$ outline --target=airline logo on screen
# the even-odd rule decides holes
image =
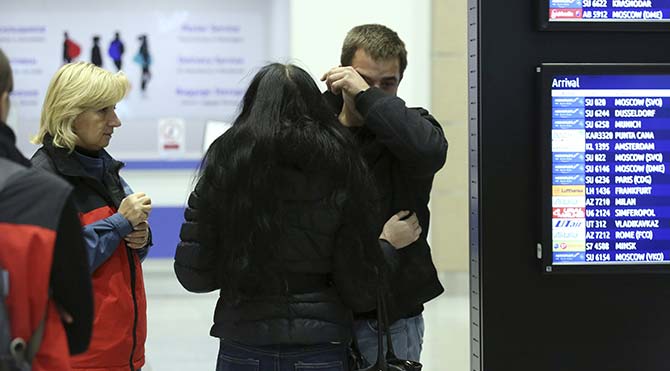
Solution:
[[[577,108],[575,107],[584,108],[585,106],[585,97],[552,97],[552,107],[557,108]]]
[[[586,261],[585,252],[560,252],[554,251],[553,256],[553,260],[554,264],[580,264]]]
[[[585,241],[586,237],[586,232],[585,228],[561,228],[557,229],[555,228],[552,232],[553,242],[555,243],[566,240]]]
[[[557,130],[585,130],[585,119],[552,119],[552,129]]]
[[[586,134],[584,130],[553,130],[552,133],[552,140],[558,140],[579,141],[586,141]],[[577,152],[576,150],[571,152]],[[583,150],[578,152],[584,152]]]
[[[576,196],[552,196],[552,207],[557,208],[586,208],[586,200],[585,196],[578,197]]]
[[[570,241],[566,240],[566,241],[555,242],[553,245],[553,252],[585,252],[585,243],[582,241]]]
[[[553,153],[553,160],[554,166],[557,166],[557,163],[578,163],[583,165],[585,162],[585,152],[563,152],[559,153]]]
[[[582,4],[582,0],[550,0],[549,3],[549,7],[552,8],[563,8],[561,9],[570,8],[582,8],[583,6]]]
[[[563,163],[559,162],[553,164],[553,175],[568,174],[579,174],[584,175],[585,169],[585,164],[582,162],[569,163],[567,162]]]
[[[585,130],[552,130],[552,153],[584,153],[586,149],[586,134]]]
[[[583,19],[583,13],[582,9],[550,9],[549,14],[550,19],[554,20],[559,19]]]
[[[565,219],[561,218],[554,218],[552,222],[553,228],[555,231],[560,230],[585,230],[585,218],[569,218]]]
[[[572,108],[573,107],[567,108],[555,107],[552,111],[552,115],[554,119],[585,119],[585,108],[576,108],[578,107]]]
[[[586,193],[586,189],[585,185],[572,185],[570,186],[552,186],[552,192],[553,196],[578,196],[584,198]]]
[[[554,207],[552,213],[553,218],[586,218],[585,207]],[[556,221],[556,219],[553,220]]]
[[[585,176],[582,169],[582,174],[565,174],[553,175],[552,180],[554,185],[585,185]]]

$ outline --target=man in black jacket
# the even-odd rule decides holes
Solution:
[[[397,91],[407,64],[407,54],[404,44],[395,32],[382,25],[370,24],[355,27],[345,37],[341,55],[341,65],[330,70],[322,77],[329,89],[324,95],[344,126],[349,127],[357,138],[367,162],[374,175],[380,195],[379,203],[384,219],[388,219],[380,236],[380,244],[391,266],[391,272],[387,280],[390,289],[388,294],[390,330],[398,357],[419,361],[424,330],[422,313],[424,303],[438,296],[444,290],[438,279],[427,240],[430,217],[428,206],[434,175],[445,164],[448,145],[441,126],[424,108],[408,108],[403,100],[397,97]],[[363,354],[373,363],[376,358],[377,346],[375,314],[360,314],[356,326],[357,337]]]
[[[46,173],[31,170],[5,180],[7,174],[0,174],[0,179],[5,181],[6,189],[18,189],[19,193],[11,195],[11,199],[4,198],[7,192],[0,194],[0,201],[5,207],[0,209],[0,223],[12,222],[19,215],[22,222],[56,231],[49,282],[52,299],[57,303],[66,333],[70,354],[83,353],[88,347],[92,331],[93,311],[93,298],[91,280],[78,217],[72,201],[71,187],[59,179]],[[16,138],[11,128],[5,124],[9,111],[9,95],[13,89],[13,77],[8,59],[0,48],[0,159],[8,160],[25,168],[31,167],[30,161],[22,155],[15,144]],[[23,236],[5,236],[13,241],[20,240]],[[47,210],[61,210],[57,215],[50,214]],[[55,200],[58,194],[64,197],[59,201]],[[42,199],[34,194],[51,198]],[[48,194],[38,191],[48,189]]]

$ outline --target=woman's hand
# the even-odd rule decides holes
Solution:
[[[147,220],[148,216],[151,211],[151,199],[144,193],[133,193],[122,200],[118,210],[118,212],[126,218],[132,225],[134,227]]]
[[[132,249],[138,249],[142,248],[146,245],[148,241],[149,231],[149,225],[146,221],[141,223],[134,227],[134,231],[124,237],[127,246]]]

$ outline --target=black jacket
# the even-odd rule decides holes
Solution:
[[[281,234],[277,236],[286,279],[286,291],[245,298],[237,306],[222,296],[218,301],[210,335],[250,345],[291,344],[316,344],[334,342],[347,342],[351,339],[352,311],[369,311],[375,308],[376,273],[371,263],[359,254],[351,226],[343,212],[346,195],[334,188],[328,174],[317,171],[304,171],[297,168],[281,168],[279,177],[274,185],[275,197],[281,205]],[[198,208],[200,195],[206,192],[204,182],[200,182],[190,196],[175,258],[175,271],[180,282],[187,290],[194,292],[208,292],[221,288],[220,280],[225,280],[225,274],[220,275],[215,258],[216,250],[227,246],[207,246],[200,243],[198,228]]]
[[[16,138],[14,133],[10,127],[1,121],[0,122],[0,158],[4,158],[21,165],[26,167],[30,167],[31,165],[29,160],[23,156],[16,146],[15,144]]]
[[[422,228],[421,237],[411,245],[396,251],[384,241],[380,242],[387,254],[394,269],[390,279],[389,321],[419,315],[423,310],[423,304],[441,294],[444,290],[438,279],[427,240],[430,218],[428,206],[434,176],[445,164],[448,144],[440,124],[423,108],[408,108],[402,99],[388,95],[378,88],[371,88],[357,95],[355,102],[357,111],[364,117],[364,127],[351,129],[358,140],[367,163],[374,175],[379,193],[382,224],[398,211],[409,210],[416,213]],[[342,98],[326,91],[323,96],[336,115],[342,110]],[[371,312],[361,317],[376,318]]]

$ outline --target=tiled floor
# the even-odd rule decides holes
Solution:
[[[214,370],[218,348],[218,341],[209,334],[217,293],[205,294],[192,294],[185,291],[178,283],[172,270],[172,260],[148,260],[144,264],[145,278],[148,300],[148,338],[146,346],[147,363],[142,371],[202,371]],[[447,288],[446,293],[426,305],[425,317],[426,329],[422,362],[426,371],[467,371],[469,367],[469,334],[467,273],[460,274],[445,274],[442,278]]]

